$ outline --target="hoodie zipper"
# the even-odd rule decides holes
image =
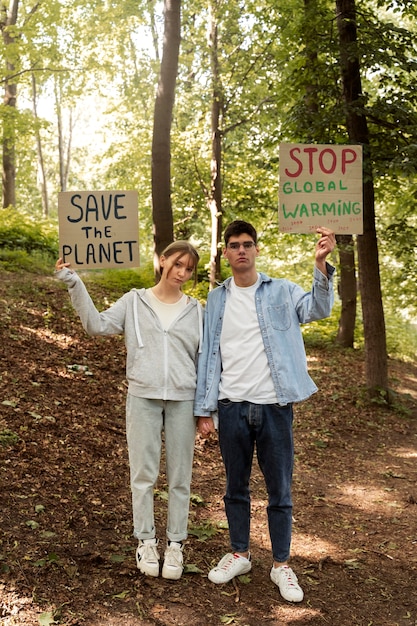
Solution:
[[[167,400],[168,390],[169,365],[168,363],[168,343],[169,329],[167,330],[163,329],[158,317],[149,304],[137,290],[138,297],[144,305],[149,308],[155,319],[155,323],[160,326],[163,333],[163,392],[162,399]],[[135,331],[139,348],[143,348],[144,346],[140,331],[139,317],[138,314],[137,305],[135,302],[134,309],[134,317]],[[203,320],[202,311],[198,302],[196,304],[197,308],[199,340],[198,352],[200,353],[202,348]],[[182,314],[178,317],[182,317],[185,312],[185,308]]]
[[[164,337],[164,383],[163,400],[165,401],[167,398],[167,393],[168,371],[168,331],[164,329],[163,333]]]

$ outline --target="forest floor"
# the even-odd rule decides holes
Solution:
[[[0,623],[4,626],[18,625],[115,626],[214,626],[225,624],[244,626],[415,626],[417,622],[417,412],[417,364],[389,360],[390,385],[397,395],[394,407],[367,402],[364,395],[363,354],[359,351],[343,351],[334,347],[308,348],[309,370],[321,390],[308,401],[296,407],[295,428],[294,519],[291,563],[306,594],[302,604],[285,603],[269,577],[271,557],[265,510],[267,498],[257,463],[253,463],[251,548],[254,567],[249,575],[218,587],[207,580],[208,571],[229,548],[223,505],[224,476],[216,439],[196,441],[189,537],[185,550],[186,571],[178,582],[147,578],[136,570],[124,422],[125,384],[125,356],[123,338],[88,338],[72,310],[66,290],[53,277],[0,271]],[[155,494],[156,520],[163,553],[167,490],[163,465]],[[88,366],[87,371],[76,371],[72,365]],[[94,299],[104,298],[97,287]]]

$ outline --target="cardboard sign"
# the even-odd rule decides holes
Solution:
[[[362,149],[361,145],[280,144],[279,218],[279,227],[282,232],[309,233],[314,232],[318,226],[326,226],[338,234],[362,234],[363,229]]]
[[[60,255],[66,262],[70,262],[74,269],[89,269],[123,267],[139,267],[138,214],[138,194],[134,191],[74,191],[59,193],[58,201]]]

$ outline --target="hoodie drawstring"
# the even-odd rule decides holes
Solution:
[[[203,310],[201,304],[196,300],[198,320],[199,338],[198,353],[202,353],[203,335]],[[138,308],[135,303],[134,307],[133,307],[135,331],[138,343],[139,348],[143,348],[144,346],[140,330],[138,311]]]
[[[139,348],[143,348],[144,346],[141,335],[140,330],[138,312],[138,307],[136,301],[134,301],[133,311],[134,315],[134,323],[136,335],[139,347]]]
[[[199,344],[198,351],[199,355],[202,351],[203,337],[203,310],[201,305],[197,300],[198,325],[199,327]]]

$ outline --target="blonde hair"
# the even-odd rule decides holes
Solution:
[[[192,259],[193,263],[194,280],[194,284],[198,283],[197,282],[197,268],[200,257],[197,251],[188,241],[182,240],[178,240],[168,245],[162,252],[160,256],[164,256],[166,258],[177,254],[179,259],[187,255]],[[164,267],[160,267],[160,273],[162,276],[163,268]]]

